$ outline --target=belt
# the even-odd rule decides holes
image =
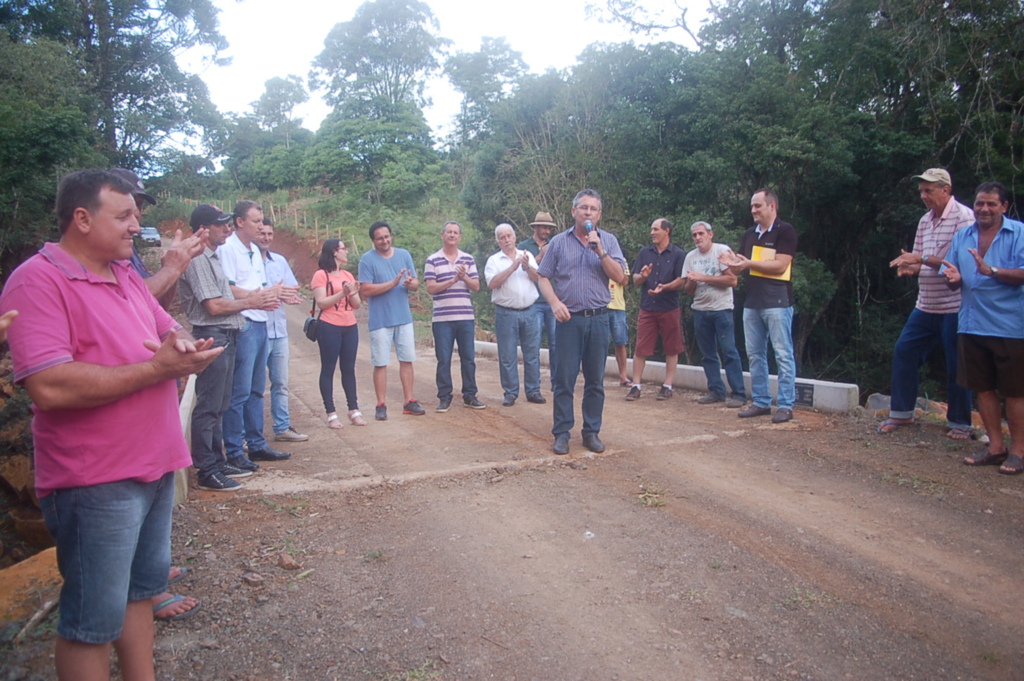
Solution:
[[[604,314],[608,311],[608,307],[600,307],[602,308],[590,309],[582,310],[569,313],[573,316],[591,317]]]
[[[195,333],[197,329],[209,329],[218,331],[228,337],[236,337],[239,331],[240,330],[223,327],[216,325],[193,325],[193,333]]]
[[[522,311],[529,310],[533,305],[522,308],[516,308],[495,304],[495,306],[504,309],[512,311]]]

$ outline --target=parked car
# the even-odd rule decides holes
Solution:
[[[147,246],[160,246],[162,242],[160,232],[154,227],[141,227],[140,237]]]

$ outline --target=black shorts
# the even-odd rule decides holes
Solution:
[[[988,391],[998,391],[1002,396],[1015,398],[1024,397],[1024,339],[1008,338],[967,334],[957,334],[958,360],[957,384],[975,392]]]

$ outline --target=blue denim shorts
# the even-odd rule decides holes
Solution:
[[[371,365],[375,367],[389,366],[391,348],[394,346],[398,360],[402,362],[414,362],[416,358],[414,328],[412,323],[376,329],[370,332],[371,350]]]
[[[611,332],[611,337],[612,341],[615,346],[623,346],[628,344],[629,340],[629,333],[627,324],[626,310],[615,310],[609,309]]]
[[[64,580],[60,596],[58,634],[65,639],[90,644],[104,644],[120,638],[128,602],[148,600],[165,591],[170,567],[170,537],[174,490],[174,473],[168,473],[151,484],[128,480],[90,486],[57,490],[41,498],[40,503],[48,529],[56,543],[58,568]]]

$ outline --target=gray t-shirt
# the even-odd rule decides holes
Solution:
[[[721,254],[731,252],[730,248],[723,244],[713,243],[711,248],[705,255],[695,248],[687,254],[683,266],[683,275],[691,271],[701,274],[715,276],[720,275],[728,268],[718,261]],[[692,308],[701,311],[708,311],[729,310],[733,309],[733,287],[719,287],[706,283],[697,283]]]

